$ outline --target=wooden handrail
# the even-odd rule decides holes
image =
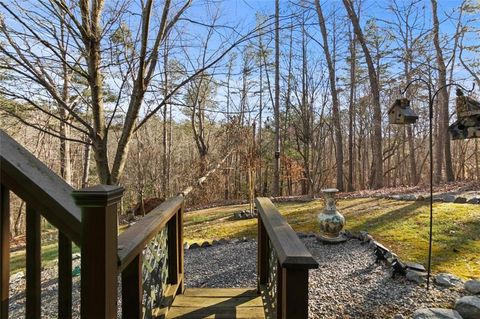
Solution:
[[[267,198],[262,198],[260,197],[255,199],[256,206],[258,210],[264,226],[270,240],[277,254],[281,267],[286,268],[309,269],[318,268],[318,264],[307,249],[296,233],[279,212],[272,202]]]
[[[152,240],[174,215],[176,214],[183,204],[184,200],[184,196],[180,195],[168,199],[122,233],[118,238],[118,254],[119,272],[123,271],[128,264],[134,260],[136,256],[140,254],[148,242]]]
[[[81,220],[81,211],[75,204],[71,196],[73,188],[33,155],[2,130],[0,130],[0,169],[1,183],[28,203],[37,211],[41,212],[44,217],[54,226],[60,230],[69,238],[80,246]]]

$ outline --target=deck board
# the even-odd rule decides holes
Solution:
[[[221,319],[233,319],[237,318],[248,319],[265,319],[265,313],[261,295],[257,293],[255,289],[249,288],[187,288],[183,295],[177,295],[167,315],[169,319],[177,318],[188,319],[210,318]]]

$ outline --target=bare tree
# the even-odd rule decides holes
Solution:
[[[362,48],[368,68],[368,73],[372,97],[373,119],[373,123],[374,129],[372,139],[372,147],[373,176],[372,187],[376,189],[383,187],[383,164],[382,141],[382,118],[380,100],[380,95],[379,84],[377,75],[377,71],[374,64],[362,30],[360,26],[359,20],[354,8],[352,0],[343,0],[343,2],[355,32],[357,38]]]
[[[335,136],[335,152],[337,164],[336,167],[336,186],[340,191],[344,191],[343,178],[343,143],[340,122],[339,101],[337,93],[335,63],[330,52],[329,42],[326,25],[322,9],[319,0],[315,0],[315,4],[321,32],[323,40],[323,44],[322,46],[325,56],[329,73],[330,90],[332,99],[332,113]]]

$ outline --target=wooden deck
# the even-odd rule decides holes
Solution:
[[[191,319],[205,318],[226,319],[244,318],[259,319],[266,319],[265,314],[262,297],[254,288],[187,288],[183,295],[177,295],[167,315],[168,319],[174,318]]]

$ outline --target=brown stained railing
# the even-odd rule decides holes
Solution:
[[[72,318],[72,241],[80,245],[81,221],[80,223],[81,214],[70,195],[73,189],[64,181],[34,156],[4,132],[0,129],[0,186],[1,190],[0,203],[0,271],[1,276],[0,295],[0,318],[8,318],[9,312],[10,239],[10,192],[14,193],[26,202],[26,297],[25,310],[26,318],[41,318],[41,238],[40,217],[42,216],[51,224],[58,229],[59,256],[58,271],[58,318]]]
[[[183,211],[184,203],[184,197],[180,195],[167,200],[120,235],[118,241],[118,269],[122,274],[122,312],[123,318],[139,318],[160,317],[165,316],[176,295],[183,293],[184,289]]]
[[[258,210],[258,256],[257,260],[258,282],[258,290],[263,292],[269,302],[266,311],[275,312],[269,315],[281,319],[293,318],[300,319],[308,318],[308,269],[318,268],[318,264],[291,227],[268,198],[256,198],[255,203]]]

